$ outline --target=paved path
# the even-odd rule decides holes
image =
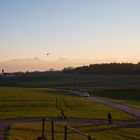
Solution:
[[[89,100],[102,104],[113,107],[114,108],[121,110],[130,114],[138,118],[140,118],[140,109],[139,109],[129,106],[121,104],[108,101],[104,100],[94,97],[88,97]]]
[[[110,101],[104,100],[93,96],[91,97],[83,97],[85,98],[92,101],[97,102],[97,103],[105,105],[110,106],[117,109],[121,110],[130,114],[138,118],[140,118],[140,109],[126,105],[121,104],[112,102]],[[83,93],[77,91],[73,91],[71,92],[80,96],[83,96]]]
[[[41,121],[41,119],[39,118],[28,118],[30,119],[24,118],[20,118],[22,119],[15,119],[1,120],[0,123],[0,140],[4,140],[5,138],[6,133],[8,130],[10,125],[11,126],[13,124],[20,122],[32,122]]]
[[[6,132],[8,131],[9,126],[13,125],[17,123],[28,122],[40,122],[41,124],[42,118],[18,118],[20,119],[15,119],[1,120],[0,123],[0,140],[4,140],[6,136]],[[86,123],[96,125],[106,125],[108,124],[107,120],[101,119],[84,118],[72,118],[62,119],[56,118],[52,118],[52,120],[54,120],[56,122],[73,122]],[[140,129],[140,121],[131,121],[133,122],[125,121],[113,121],[113,124],[117,126],[118,127],[130,126],[133,127],[139,127]],[[48,118],[45,119],[48,120]]]

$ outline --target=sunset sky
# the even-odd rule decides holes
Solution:
[[[75,66],[100,62],[125,62],[135,62],[140,61],[140,0],[0,0],[0,70],[3,66],[8,71],[36,70],[43,70],[51,68],[60,69],[66,66]],[[30,60],[30,64],[27,64],[27,60]],[[49,52],[49,57],[45,54]],[[35,63],[35,67],[31,65]],[[21,61],[23,62],[19,65],[18,65]],[[24,67],[26,63],[27,67]],[[45,68],[46,64],[48,68]]]

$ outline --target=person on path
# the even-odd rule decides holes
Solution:
[[[64,110],[62,108],[60,112],[60,117],[62,118],[66,118],[65,113],[64,115]]]
[[[112,124],[112,116],[111,112],[108,112],[108,123],[111,124]]]

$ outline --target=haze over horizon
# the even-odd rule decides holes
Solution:
[[[93,59],[95,60],[89,59],[69,59],[61,58],[53,60],[45,60],[35,57],[36,58],[19,59],[14,59],[1,62],[0,63],[0,67],[6,71],[4,72],[18,72],[35,71],[47,71],[51,69],[56,70],[61,70],[67,67],[73,67],[73,68],[81,66],[86,66],[91,64],[112,63],[129,63],[124,60],[124,61],[119,60],[117,61],[114,59]],[[140,62],[140,58],[138,62],[137,59],[133,58],[132,60],[131,58],[131,63],[136,63]],[[130,63],[130,60],[129,62]]]
[[[60,69],[70,66],[79,66],[97,63],[126,62],[136,63],[140,61],[140,25],[140,0],[58,0],[22,0],[24,1],[16,0],[0,0],[0,69],[5,69],[9,72],[18,71],[47,70],[51,68]],[[45,54],[50,53],[50,56]]]

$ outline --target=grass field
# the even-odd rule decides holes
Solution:
[[[109,100],[126,104],[139,108],[140,108],[140,75],[97,75],[93,76],[79,75],[75,76],[75,75],[70,76],[66,75],[55,75],[57,76],[35,77],[19,77],[13,78],[13,77],[0,80],[0,88],[0,119],[16,118],[29,117],[55,117],[59,116],[60,109],[63,108],[65,112],[68,117],[83,118],[88,118],[107,119],[107,112],[110,111],[112,112],[113,119],[120,120],[134,120],[135,118],[126,113],[120,111],[112,108],[85,100],[84,98],[73,95],[71,93],[58,90],[48,89],[56,87],[63,88],[74,88],[83,90],[87,90],[95,96]],[[121,127],[104,125],[97,126],[92,124],[74,123],[68,123],[69,126],[73,126],[82,131],[90,134],[94,136],[99,140],[131,140],[129,139],[139,140],[140,136],[140,128]],[[27,139],[34,140],[41,135],[41,123],[18,123],[18,124],[11,126],[8,135],[7,140],[13,140],[17,139],[19,140],[23,140]],[[56,140],[63,139],[63,129],[58,123],[55,130],[56,134]],[[69,136],[68,140],[87,140],[83,137],[72,132],[69,132]],[[48,123],[46,131],[47,138],[50,139],[50,128]]]
[[[136,128],[126,127],[127,128],[114,126],[104,125],[99,125],[83,123],[74,123],[66,122],[68,123],[63,123],[63,125],[71,126],[87,134],[89,134],[91,135],[98,140],[135,140],[139,140],[140,136],[140,128]],[[14,139],[23,140],[28,140],[26,139],[34,140],[39,136],[41,136],[41,123],[33,122],[31,123],[18,123],[10,127],[10,129],[8,133],[7,134],[7,140],[16,140]],[[63,140],[64,138],[64,129],[61,122],[57,123],[59,122],[55,123],[55,140]],[[70,130],[68,130],[68,140],[87,140],[87,138],[76,133]],[[45,135],[48,139],[49,140],[51,139],[50,129],[50,123],[47,123],[46,126],[45,131]]]
[[[125,104],[138,108],[140,108],[140,90],[138,89],[117,89],[119,90],[115,89],[98,89],[94,90],[90,90],[90,93],[94,95],[95,96],[96,96],[107,99],[107,100],[114,101],[120,103]]]
[[[107,113],[108,111],[112,111],[113,119],[124,120],[131,120],[135,118],[131,116],[126,113],[120,111],[106,106],[97,104],[84,99],[84,98],[73,95],[71,93],[62,91],[49,89],[41,88],[26,88],[6,87],[0,87],[0,119],[14,118],[29,117],[43,117],[41,116],[48,117],[55,117],[59,116],[60,109],[63,108],[65,112],[68,117],[87,118],[91,118],[106,119],[107,117]]]
[[[63,87],[82,88],[92,88],[99,87],[97,88],[104,87],[112,87],[123,88],[132,89],[130,88],[136,89],[140,89],[140,75],[89,75],[63,74],[47,74],[43,76],[22,76],[8,77],[1,79],[0,80],[0,86],[4,86],[27,87]]]
[[[105,98],[109,100],[125,104],[127,104],[134,107],[140,108],[140,75],[83,75],[69,74],[65,74],[59,73],[57,74],[50,74],[43,76],[26,76],[9,77],[2,79],[0,79],[0,86],[4,86],[23,87],[43,87],[47,88],[51,87],[52,88],[56,87],[63,88],[73,88],[85,90],[84,89],[91,91],[93,88],[93,94],[99,97]]]

